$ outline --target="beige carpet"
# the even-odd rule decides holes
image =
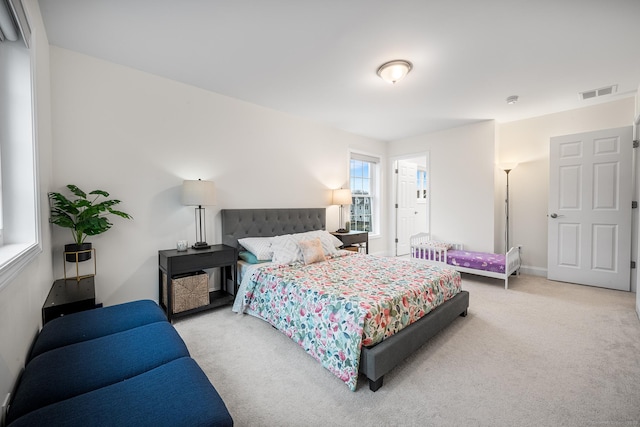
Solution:
[[[385,377],[384,386],[374,393],[369,390],[366,379],[361,376],[357,391],[353,392],[285,336],[261,320],[245,315],[238,315],[225,308],[177,320],[175,325],[190,351],[222,396],[237,426],[629,426],[640,426],[640,322],[635,312],[635,294],[548,281],[539,277],[523,276],[510,280],[510,289],[505,292],[502,281],[463,275],[463,288],[470,292],[469,317],[458,319]]]

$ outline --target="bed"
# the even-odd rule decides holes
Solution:
[[[384,375],[409,356],[429,339],[460,316],[466,316],[469,303],[469,293],[459,288],[460,277],[456,270],[393,258],[385,258],[345,251],[337,251],[324,261],[288,267],[269,262],[240,267],[244,275],[234,306],[241,306],[240,312],[246,312],[267,321],[287,335],[355,391],[358,374],[363,374],[368,380],[370,390],[377,391],[383,384]],[[325,229],[325,208],[311,208],[307,209],[244,209],[222,210],[222,243],[244,250],[245,238],[269,237],[314,232]],[[349,295],[336,295],[333,286],[318,290],[312,286],[324,283],[327,276],[337,277],[341,289],[353,285],[360,290],[367,284],[376,283],[373,294],[382,300],[389,287],[397,286],[392,278],[420,277],[414,282],[434,281],[433,290],[422,294],[413,288],[413,293],[426,301],[440,303],[434,308],[416,309],[406,303],[408,299],[404,297],[386,303],[371,314],[362,310],[365,304]],[[377,338],[383,337],[379,342],[364,334],[361,320],[388,316],[393,310],[403,313],[391,326],[382,324],[385,332],[372,333]],[[389,260],[391,274],[373,273],[374,265]],[[341,339],[342,347],[333,347],[336,338]],[[404,271],[409,270],[421,276],[410,276]],[[361,280],[361,275],[366,273],[369,279]],[[244,283],[253,288],[248,293]],[[354,313],[353,320],[344,313]]]
[[[508,289],[508,279],[514,273],[518,275],[521,264],[520,247],[512,247],[506,254],[498,254],[470,251],[466,251],[461,244],[454,244],[431,240],[430,233],[420,233],[410,237],[410,249],[411,259],[435,265],[448,265],[460,272],[504,280],[505,289]]]

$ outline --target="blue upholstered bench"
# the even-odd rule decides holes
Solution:
[[[11,427],[41,425],[60,426],[233,426],[233,421],[223,401],[202,370],[190,356],[184,343],[154,301],[136,301],[129,303],[86,311],[58,318],[46,324],[35,341],[7,414],[7,425]]]

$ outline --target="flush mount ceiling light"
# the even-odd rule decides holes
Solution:
[[[377,73],[383,80],[389,83],[394,84],[398,81],[405,77],[411,70],[412,66],[411,62],[404,60],[393,60],[383,64],[378,68]]]
[[[517,95],[513,95],[506,98],[506,102],[510,105],[514,104],[518,102],[518,97]]]

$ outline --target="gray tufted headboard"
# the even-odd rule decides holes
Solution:
[[[324,230],[326,226],[326,208],[292,208],[290,209],[233,209],[221,210],[222,230],[222,243],[237,248],[239,239],[246,237],[269,237],[279,235],[297,233],[315,230]]]

